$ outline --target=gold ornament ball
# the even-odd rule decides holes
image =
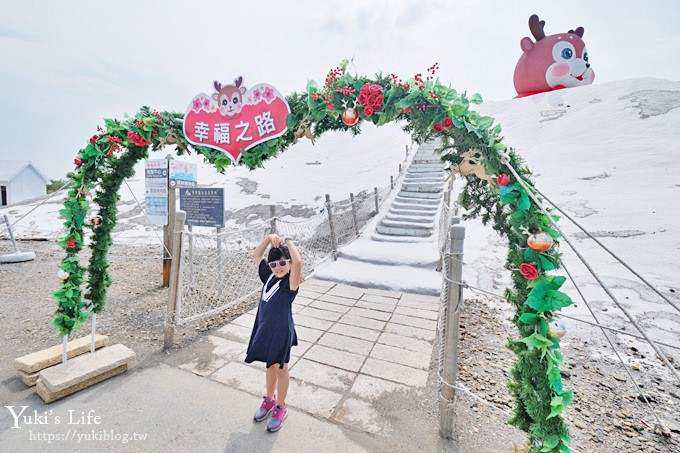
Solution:
[[[60,268],[57,275],[60,280],[65,281],[70,275],[69,273],[61,269]]]
[[[352,107],[346,108],[342,115],[342,120],[345,125],[349,126],[353,126],[358,122],[359,118],[359,117],[358,113],[356,109]]]
[[[549,337],[558,339],[563,337],[566,333],[566,327],[563,321],[559,319],[555,319],[549,323],[548,334]]]
[[[531,249],[536,251],[543,252],[549,250],[553,246],[554,242],[553,238],[548,234],[544,232],[536,232],[538,233],[531,234],[527,240],[527,244]]]

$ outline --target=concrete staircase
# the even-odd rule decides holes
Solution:
[[[377,241],[400,242],[417,242],[419,238],[430,238],[435,228],[438,211],[441,203],[445,179],[443,170],[445,166],[434,150],[440,145],[436,142],[428,142],[420,146],[406,172],[401,189],[392,202],[388,211],[378,224],[372,238]]]
[[[360,237],[338,251],[337,260],[328,262],[313,272],[314,278],[368,288],[397,291],[405,291],[419,294],[438,295],[441,288],[441,274],[435,269],[439,258],[437,242],[438,217],[445,183],[444,164],[434,150],[440,145],[436,142],[429,142],[419,146],[405,173],[400,191],[387,200],[389,207],[383,216],[375,219],[368,225]]]

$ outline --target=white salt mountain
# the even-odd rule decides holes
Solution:
[[[520,99],[484,103],[477,107],[481,113],[492,116],[502,125],[505,143],[516,148],[534,172],[536,187],[674,301],[678,301],[679,282],[677,266],[680,249],[680,194],[678,144],[680,137],[680,82],[645,78],[561,90]],[[349,194],[387,186],[405,157],[404,147],[410,140],[395,124],[377,128],[367,125],[358,137],[337,133],[324,135],[314,146],[304,140],[254,172],[243,168],[228,169],[225,175],[216,174],[208,165],[199,165],[200,185],[225,187],[227,211],[235,211],[259,204],[308,207],[318,213],[323,207],[324,193],[337,201],[348,198]],[[362,272],[375,285],[392,286],[394,279],[400,283],[393,289],[420,291],[440,287],[441,279],[434,269],[437,253],[435,243],[388,243],[382,248],[376,240],[378,215],[362,237],[340,250],[340,256],[348,265],[336,262],[331,273],[335,279],[352,281],[358,257],[375,266]],[[564,218],[558,223],[596,270],[653,336],[680,347],[680,314],[654,294]],[[509,272],[503,268],[507,251],[504,240],[477,221],[464,221],[466,229],[464,278],[470,285],[500,294],[509,283]],[[565,263],[604,322],[618,329],[628,324],[563,242],[561,249]],[[15,225],[18,240],[36,236],[56,239],[62,227],[60,200],[54,198]],[[114,235],[114,241],[157,242],[153,227],[148,226],[125,184],[121,190],[121,228]],[[129,184],[140,203],[144,198],[143,164]],[[35,207],[38,202],[3,209],[14,221]],[[585,309],[573,287],[564,288],[577,302],[576,307],[567,309],[570,315],[585,316]],[[395,207],[396,189],[383,207],[383,213]],[[437,237],[437,221],[432,234],[428,239]],[[194,156],[181,160],[201,161]],[[423,272],[408,272],[412,267]]]

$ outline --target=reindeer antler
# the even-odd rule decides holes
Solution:
[[[215,90],[218,92],[221,90],[221,83],[217,82],[219,81],[215,81],[213,82]]]
[[[545,37],[544,29],[545,21],[539,21],[538,15],[534,14],[529,18],[529,28],[532,34],[537,42]]]
[[[235,84],[235,85],[238,89],[241,85],[244,77],[240,76],[238,78],[234,80]]]
[[[568,33],[576,34],[578,36],[582,38],[584,33],[584,28],[580,26],[581,27],[576,28],[576,30],[569,30]]]

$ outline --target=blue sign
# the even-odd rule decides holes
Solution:
[[[224,188],[180,188],[180,209],[186,213],[186,221],[187,225],[195,226],[214,227],[224,227]]]

